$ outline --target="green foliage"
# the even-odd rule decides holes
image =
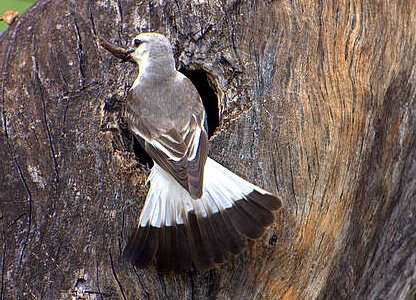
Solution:
[[[0,0],[0,16],[3,16],[4,12],[10,10],[14,10],[19,12],[19,15],[23,14],[24,11],[33,5],[36,1],[37,0]],[[2,32],[7,29],[9,25],[3,22],[0,22],[0,32]]]

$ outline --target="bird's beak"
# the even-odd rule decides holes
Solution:
[[[127,50],[123,48],[115,46],[110,43],[106,40],[100,36],[99,37],[99,41],[101,46],[108,51],[114,56],[119,59],[121,59],[121,62],[135,62],[132,57],[131,55],[135,50],[135,48],[131,48]]]
[[[131,48],[125,51],[125,56],[126,57],[122,58],[121,63],[130,62],[134,62],[133,58],[131,57],[131,53],[132,53],[136,50],[133,48]]]

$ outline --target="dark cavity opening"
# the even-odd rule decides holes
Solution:
[[[142,140],[140,137],[136,137],[127,127],[120,126],[120,132],[125,146],[129,151],[133,151],[135,155],[135,157],[139,163],[148,167],[149,168],[153,167],[153,161],[149,155],[148,155],[144,149]]]
[[[192,81],[198,92],[201,98],[206,111],[207,121],[207,127],[208,137],[211,137],[219,125],[219,109],[218,100],[215,89],[211,85],[208,79],[208,75],[205,71],[201,69],[197,70],[192,70],[182,67],[178,70]]]
[[[124,122],[120,122],[118,127],[122,139],[125,146],[129,151],[133,151],[137,160],[142,164],[150,168],[153,166],[153,161],[149,155],[146,152],[143,147],[143,142],[140,138],[135,136],[130,130],[128,130],[127,126]],[[122,105],[120,99],[115,95],[114,95],[105,101],[104,110],[109,113],[120,113]]]
[[[150,156],[147,153],[144,149],[143,145],[141,140],[134,135],[133,136],[133,149],[136,159],[142,164],[148,167],[149,169],[153,167],[154,163]]]

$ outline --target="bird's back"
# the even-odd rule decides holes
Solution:
[[[173,129],[182,129],[186,127],[190,121],[193,115],[203,115],[204,109],[197,91],[189,79],[177,71],[177,76],[168,78],[149,84],[142,82],[137,83],[129,92],[127,103],[127,111],[128,117],[131,121],[131,126],[136,126],[139,131],[147,135],[149,134],[153,137]]]

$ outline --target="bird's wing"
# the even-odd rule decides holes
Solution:
[[[199,198],[202,196],[203,184],[203,170],[207,158],[208,146],[208,141],[206,132],[200,124],[197,116],[193,115],[189,125],[186,130],[182,132],[172,129],[156,138],[145,143],[145,150],[155,161],[159,165],[168,172],[190,193],[193,198]]]
[[[174,105],[168,115],[158,115],[160,116],[147,118],[137,114],[145,113],[139,109],[134,109],[134,104],[138,101],[147,101],[150,99],[137,99],[139,92],[129,98],[132,105],[127,105],[127,116],[131,131],[144,140],[144,146],[145,150],[155,162],[175,178],[190,194],[195,199],[202,197],[203,185],[203,172],[208,153],[208,141],[207,134],[204,127],[205,117],[205,112],[198,93],[189,80],[186,78],[178,83],[177,87],[178,91],[173,95],[182,99],[172,99],[181,105]]]

